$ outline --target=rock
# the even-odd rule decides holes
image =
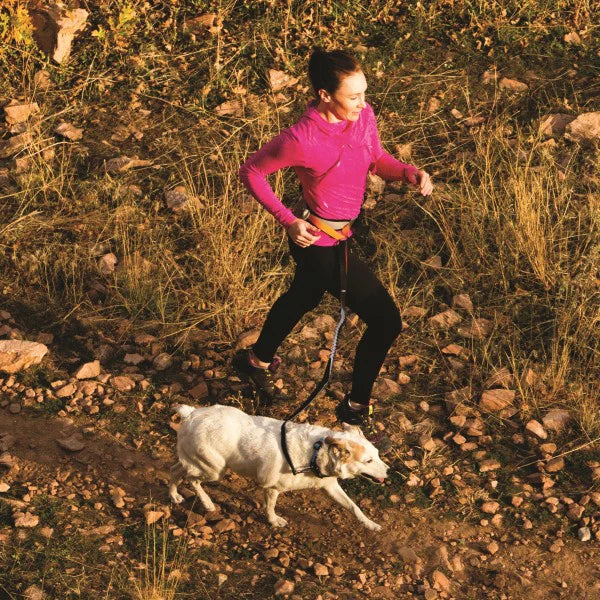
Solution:
[[[438,111],[441,105],[440,101],[437,97],[433,96],[429,99],[427,106],[427,109],[428,113],[432,114]]]
[[[420,561],[420,559],[416,552],[411,548],[407,546],[402,546],[397,549],[397,553],[403,561],[408,564],[415,564]]]
[[[436,569],[432,574],[432,583],[435,590],[444,592],[449,593],[451,589],[451,583],[444,573]]]
[[[11,137],[5,141],[0,141],[0,158],[8,158],[16,154],[27,147],[27,146],[33,142],[33,138],[30,132],[25,132]]]
[[[545,470],[548,472],[557,472],[563,469],[565,465],[565,460],[561,457],[557,457],[549,460],[545,465]]]
[[[502,387],[507,388],[515,384],[514,378],[510,371],[506,368],[502,368],[494,371],[489,378],[485,381],[484,386],[486,389],[498,387]]]
[[[528,422],[526,426],[526,430],[532,433],[541,439],[547,439],[548,435],[540,423],[533,419]]]
[[[185,187],[180,185],[170,190],[165,190],[165,198],[167,206],[170,210],[176,213],[180,212],[188,208],[188,202],[190,198]]]
[[[467,294],[459,294],[454,296],[452,300],[452,304],[453,308],[457,308],[466,310],[472,313],[473,309],[473,305],[469,295]]]
[[[69,58],[72,42],[76,34],[85,28],[88,15],[87,11],[81,8],[69,9],[60,2],[56,2],[46,9],[38,10],[33,14],[34,38],[42,50],[47,54],[51,54],[54,61],[59,64],[64,62]]]
[[[423,261],[423,264],[430,267],[434,269],[438,269],[442,268],[442,259],[440,255],[435,255]]]
[[[411,382],[411,377],[407,374],[408,373],[400,372],[396,378],[396,382],[400,385],[405,385]]]
[[[275,596],[291,594],[294,590],[295,586],[294,582],[284,579],[280,579],[275,583],[274,590],[274,594]]]
[[[117,257],[112,253],[108,253],[101,257],[98,262],[98,269],[102,275],[108,275],[114,272],[115,266],[118,262]]]
[[[571,503],[567,511],[567,516],[570,520],[575,521],[579,521],[581,518],[585,510],[585,507],[577,503]]]
[[[46,91],[50,89],[51,85],[51,77],[49,72],[45,69],[41,69],[34,74],[33,80],[36,91]]]
[[[591,531],[589,527],[582,527],[578,529],[578,537],[580,541],[585,542],[590,540],[591,538]]]
[[[29,512],[22,512],[18,511],[13,514],[14,519],[15,527],[31,528],[37,526],[39,522],[39,517]]]
[[[322,333],[329,332],[333,332],[338,322],[330,315],[326,314],[321,314],[323,315],[319,315],[312,320],[312,326],[318,331]]]
[[[70,383],[58,389],[55,393],[56,398],[65,398],[70,397],[76,393],[77,389],[75,383]]]
[[[23,595],[24,600],[44,600],[45,595],[42,589],[36,585],[31,585],[24,590]]]
[[[49,349],[43,344],[36,342],[16,340],[0,340],[0,370],[11,375],[27,368],[32,365],[40,363]]]
[[[278,91],[296,84],[299,80],[298,78],[287,74],[285,72],[273,69],[269,69],[268,74],[270,86],[273,91]]]
[[[161,371],[166,369],[172,366],[173,362],[172,357],[168,353],[164,352],[157,355],[153,360],[153,364],[156,369]]]
[[[241,334],[238,337],[235,344],[235,350],[245,349],[251,347],[257,340],[260,334],[261,329],[255,329],[248,331]]]
[[[61,122],[55,129],[55,133],[71,141],[77,141],[83,138],[83,129],[77,128],[71,124],[65,122]]]
[[[400,385],[396,382],[390,378],[382,377],[376,384],[373,392],[375,397],[382,399],[386,399],[399,394],[401,391]]]
[[[100,362],[97,360],[91,362],[83,364],[74,374],[75,378],[79,380],[86,379],[91,379],[100,376]]]
[[[320,563],[315,563],[313,567],[314,574],[318,577],[325,577],[329,576],[329,572],[328,567]]]
[[[368,191],[373,194],[378,195],[382,194],[385,190],[386,183],[384,179],[368,171],[367,182]]]
[[[401,369],[409,368],[415,366],[420,358],[417,355],[413,354],[412,355],[402,356],[398,357],[398,364]]]
[[[590,142],[599,138],[600,138],[600,111],[596,112],[584,113],[566,125],[564,137],[572,141],[581,143]]]
[[[23,103],[13,99],[9,104],[4,107],[5,117],[7,124],[12,125],[25,122],[31,115],[39,111],[39,107],[36,102],[30,103]]]
[[[448,329],[452,327],[461,321],[462,317],[452,309],[449,309],[445,311],[437,314],[430,318],[429,321],[432,326],[437,329]]]
[[[570,414],[568,411],[559,409],[552,409],[543,417],[542,421],[544,427],[558,433],[563,430],[566,425],[570,420]]]
[[[118,487],[110,489],[110,496],[113,503],[116,508],[124,508],[125,504],[124,500],[125,492],[122,488]]]
[[[487,501],[482,504],[481,508],[482,512],[486,513],[487,514],[495,514],[499,510],[500,506],[498,502],[494,501]]]
[[[206,381],[201,381],[187,392],[194,400],[200,400],[209,396],[209,390]]]
[[[140,167],[149,166],[153,163],[148,160],[139,159],[137,156],[130,157],[124,156],[119,157],[108,160],[105,167],[108,173],[116,174],[125,172],[133,168]]]
[[[122,376],[115,376],[111,377],[110,382],[111,386],[115,389],[122,392],[127,392],[133,390],[135,386],[135,381],[129,377],[121,375]]]
[[[4,482],[0,482],[0,493],[4,493],[8,491],[10,489],[10,485]]]
[[[499,545],[496,541],[491,541],[485,548],[487,552],[491,555],[492,555],[496,554],[499,550]]]
[[[145,519],[147,525],[150,525],[156,522],[165,516],[163,511],[151,510],[149,509],[144,511]]]
[[[189,33],[195,35],[199,35],[203,33],[203,31],[207,30],[211,33],[218,33],[222,27],[223,20],[217,13],[208,13],[187,19],[183,22],[183,29],[185,33]]]
[[[558,137],[563,135],[565,131],[566,125],[575,120],[576,116],[562,113],[557,113],[553,114],[550,114],[543,119],[539,126],[539,130],[542,135],[549,137]]]
[[[243,116],[243,106],[242,101],[238,99],[228,101],[224,102],[213,109],[220,116]]]
[[[137,353],[135,353],[129,354],[129,353],[125,355],[123,360],[126,364],[135,366],[139,364],[145,360],[144,356],[141,355]]]
[[[422,307],[414,306],[410,306],[402,311],[402,317],[408,319],[418,319],[424,317],[427,313],[427,309]]]
[[[523,82],[516,80],[503,77],[499,83],[499,88],[514,92],[526,92],[529,88],[527,84]]]
[[[516,395],[514,390],[498,389],[493,389],[484,391],[478,406],[483,410],[491,412],[497,412],[511,405],[512,405]]]
[[[11,402],[9,405],[9,412],[12,414],[17,414],[21,412],[21,404],[18,402]]]
[[[469,339],[482,339],[488,336],[493,331],[493,324],[490,320],[482,318],[472,320],[468,327],[459,327],[456,332],[462,337]]]
[[[500,462],[494,459],[487,459],[480,463],[479,468],[480,472],[486,472],[496,470],[500,468],[501,466]]]
[[[78,452],[84,449],[85,445],[79,438],[76,434],[72,434],[70,437],[63,439],[58,439],[56,440],[59,446],[64,449],[70,452]]]

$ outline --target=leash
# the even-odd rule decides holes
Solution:
[[[340,240],[340,244],[337,246],[340,275],[340,316],[334,334],[330,354],[323,377],[316,387],[306,400],[292,413],[283,421],[281,428],[281,441],[283,453],[294,475],[305,472],[311,471],[318,477],[322,478],[327,476],[321,473],[316,461],[318,453],[323,443],[321,439],[314,444],[313,453],[309,467],[296,469],[290,456],[287,444],[287,436],[286,425],[307,407],[326,386],[329,381],[333,367],[333,363],[337,347],[339,333],[346,318],[346,307],[345,302],[346,298],[348,275],[348,238],[346,237]]]

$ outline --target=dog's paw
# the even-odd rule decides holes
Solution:
[[[382,527],[382,526],[370,520],[364,523],[367,528],[373,531],[381,531]]]
[[[288,525],[288,524],[287,520],[283,518],[276,515],[271,519],[270,520],[270,524],[274,527],[284,527]]]
[[[184,501],[184,497],[178,493],[176,492],[171,494],[170,493],[170,498],[173,503],[178,504],[182,503]]]
[[[212,512],[217,510],[215,505],[209,500],[208,502],[204,501],[202,503],[203,507],[206,512]]]

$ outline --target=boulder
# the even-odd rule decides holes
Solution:
[[[39,364],[49,349],[43,344],[36,342],[13,340],[0,340],[0,371],[7,373],[12,374],[27,368],[32,365]]]

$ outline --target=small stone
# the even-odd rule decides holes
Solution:
[[[39,517],[29,512],[15,512],[13,516],[15,523],[15,527],[31,528],[37,526],[39,522]]]
[[[110,382],[111,386],[118,391],[125,392],[133,390],[135,386],[135,381],[129,377],[120,375],[122,376],[115,376],[111,377]]]
[[[487,514],[494,514],[499,510],[500,506],[498,502],[494,501],[487,501],[482,504],[481,508],[482,512],[486,513]]]
[[[69,383],[56,391],[55,394],[57,398],[65,398],[74,395],[77,390],[77,386],[73,383]]]
[[[568,411],[559,409],[552,409],[543,417],[542,421],[544,427],[558,433],[563,430],[566,425],[570,420],[570,414]]]
[[[436,569],[432,574],[433,588],[439,591],[449,593],[451,589],[451,583],[444,573]]]
[[[21,404],[18,402],[11,402],[9,405],[9,412],[12,414],[17,414],[21,412]]]
[[[449,329],[460,322],[462,319],[458,313],[451,309],[449,309],[441,313],[435,315],[429,319],[431,326],[437,329]]]
[[[561,457],[557,457],[548,461],[545,466],[545,470],[548,472],[557,472],[563,469],[565,465],[565,460]]]
[[[295,586],[294,582],[284,579],[279,579],[275,584],[274,588],[274,592],[275,596],[291,594],[294,590]]]
[[[540,124],[539,130],[542,135],[550,137],[550,136],[554,137],[563,136],[567,124],[576,119],[576,115],[573,115],[561,113],[554,113],[556,114],[551,114],[545,117]]]
[[[206,381],[200,381],[199,383],[188,391],[189,395],[196,400],[199,400],[208,397],[209,391]]]
[[[485,548],[487,552],[491,555],[493,555],[497,553],[499,549],[499,545],[496,541],[492,541]]]
[[[523,82],[516,80],[503,77],[499,83],[499,88],[514,92],[525,92],[529,89],[528,85]]]
[[[16,340],[0,340],[0,371],[10,374],[12,374],[25,369],[32,365],[39,364],[48,351],[48,348],[43,344],[35,342]]]
[[[590,540],[591,538],[591,531],[589,527],[582,527],[578,529],[578,537],[580,541],[585,542]]]
[[[407,546],[402,546],[398,548],[397,553],[405,563],[410,564],[415,564],[420,561],[420,560],[416,552],[411,548]]]
[[[35,585],[31,585],[24,590],[23,596],[24,600],[44,600],[45,596],[44,592],[41,588],[34,584]]]
[[[106,162],[106,171],[109,173],[116,174],[125,172],[137,167],[151,166],[152,161],[139,159],[136,155],[132,157],[122,156],[111,159]]]
[[[176,213],[183,211],[189,207],[188,201],[190,200],[190,196],[184,186],[180,185],[173,189],[165,191],[165,198],[167,206],[170,210]]]
[[[424,317],[427,313],[427,309],[421,307],[415,306],[410,306],[402,311],[402,317],[409,319],[418,319]]]
[[[164,517],[164,513],[161,511],[150,510],[146,510],[145,512],[145,516],[146,524],[149,525],[153,524],[159,520]]]
[[[71,141],[77,141],[83,138],[83,129],[76,127],[70,123],[62,122],[55,128],[55,133]]]
[[[98,262],[98,269],[102,275],[108,275],[114,272],[115,266],[118,262],[117,257],[112,253],[108,253],[101,257]]]
[[[541,439],[547,439],[548,435],[540,423],[533,419],[528,422],[526,426],[526,430],[532,433]]]
[[[100,361],[96,360],[83,365],[75,372],[74,377],[80,380],[83,379],[91,379],[100,376]]]
[[[580,115],[575,119],[566,125],[565,132],[565,137],[571,141],[582,143],[587,142],[591,142],[600,138],[600,112],[596,112],[584,113]]]
[[[478,406],[483,410],[491,412],[496,412],[512,405],[516,395],[514,390],[500,389],[493,389],[484,391]]]
[[[411,378],[407,373],[401,372],[397,376],[396,380],[398,384],[403,385],[410,383],[411,379]]]
[[[313,567],[314,573],[316,576],[321,577],[325,577],[329,576],[329,572],[328,568],[324,565],[320,563],[315,563]]]
[[[10,489],[10,485],[4,482],[0,482],[0,493],[4,493],[8,491]]]
[[[255,329],[248,331],[241,334],[238,337],[235,344],[235,350],[244,349],[248,348],[254,344],[257,340],[260,334],[260,329]]]
[[[514,384],[514,378],[511,372],[506,368],[502,368],[500,369],[494,370],[490,377],[485,381],[484,386],[487,389],[491,388],[500,387],[508,388]]]
[[[78,452],[84,449],[85,445],[79,438],[75,433],[69,437],[64,439],[57,439],[57,442],[62,448],[71,452]]]
[[[158,370],[164,370],[172,366],[173,362],[172,357],[167,353],[162,353],[158,354],[153,360],[154,367]]]
[[[129,353],[124,356],[124,357],[123,361],[127,364],[136,366],[141,363],[145,360],[144,356],[141,355],[137,353],[133,353],[129,354]]]
[[[33,138],[30,132],[25,132],[17,135],[14,135],[5,141],[0,143],[0,158],[8,158],[16,154],[27,147],[33,142]]]
[[[472,312],[474,307],[469,295],[464,293],[453,296],[452,303],[453,308],[457,308],[465,310]]]
[[[442,267],[442,259],[440,255],[435,255],[425,260],[423,264],[430,267],[434,269],[441,269]]]
[[[496,470],[500,468],[501,466],[500,462],[491,458],[480,463],[479,468],[480,472],[486,472]]]
[[[217,577],[218,586],[221,586],[227,581],[228,577],[226,574],[220,573],[219,573]]]
[[[488,336],[493,329],[493,324],[490,320],[482,318],[473,319],[469,325],[465,327],[459,327],[456,332],[462,337],[469,339],[482,339]]]
[[[25,122],[31,115],[39,111],[39,107],[36,102],[30,103],[24,103],[14,100],[4,107],[5,117],[7,124],[12,125]]]

